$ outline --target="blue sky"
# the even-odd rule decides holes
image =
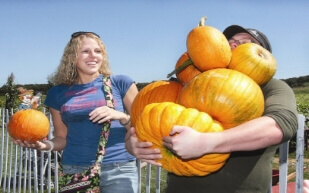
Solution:
[[[249,28],[255,28],[265,33],[271,41],[274,55],[278,63],[276,78],[283,79],[309,75],[309,1],[305,0],[236,0],[232,1],[220,0],[115,0],[0,0],[0,87],[5,84],[9,75],[13,72],[15,76],[15,84],[45,84],[49,75],[54,72],[59,64],[64,48],[74,31],[93,31],[99,34],[106,45],[114,74],[126,74],[130,76],[138,83],[166,79],[166,75],[172,71],[180,55],[186,51],[186,39],[189,32],[196,27],[202,15],[208,17],[206,24],[214,27],[222,31],[229,25],[236,24]]]

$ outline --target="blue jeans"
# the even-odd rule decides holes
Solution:
[[[132,161],[128,162],[112,163],[102,165],[101,171],[101,178],[100,183],[101,189],[101,193],[137,193],[138,189],[138,177],[136,161]],[[80,173],[88,168],[88,166],[81,166],[63,165],[63,169],[65,173]]]

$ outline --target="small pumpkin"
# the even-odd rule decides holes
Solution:
[[[193,78],[201,73],[201,71],[197,69],[194,65],[187,52],[186,52],[182,54],[178,60],[175,66],[175,71],[177,79],[184,85],[193,79]]]
[[[222,68],[220,69],[214,69],[202,73],[196,77],[186,85],[184,87],[181,92],[177,103],[188,108],[194,108],[207,113],[214,119],[220,122],[225,129],[233,127],[250,120],[261,116],[264,111],[264,97],[260,86],[250,78],[242,73],[231,69]]]
[[[137,119],[143,110],[145,106],[151,103],[160,102],[176,102],[179,94],[183,86],[180,82],[168,80],[160,80],[151,83],[144,87],[137,95],[132,104],[131,111],[131,120],[132,126],[134,126]]]
[[[228,41],[222,32],[215,28],[211,26],[206,26],[205,23],[206,17],[202,17],[199,26],[190,31],[187,37],[187,49],[189,56],[195,65],[199,70],[203,72],[207,70],[218,68],[226,68],[230,62],[232,55],[231,49],[229,45]]]
[[[27,109],[25,110],[21,110],[13,114],[9,121],[8,126],[8,131],[10,136],[14,139],[18,139],[23,141],[27,141],[31,143],[33,143],[37,141],[40,141],[48,135],[50,130],[50,124],[49,120],[46,116],[45,114],[40,111],[33,109]]]
[[[181,176],[203,176],[208,175],[218,170],[223,167],[230,155],[229,153],[221,154],[208,154],[196,159],[183,160],[174,154],[165,147],[162,139],[164,136],[168,136],[174,125],[179,125],[188,126],[200,132],[220,132],[224,130],[220,123],[215,121],[207,114],[192,108],[186,108],[178,104],[171,102],[164,102],[160,103],[153,103],[146,106],[136,123],[136,129],[137,135],[140,141],[149,141],[153,143],[153,148],[157,148],[161,149],[163,158],[156,161],[162,163],[162,167],[168,171]]]
[[[252,78],[256,82],[260,85],[264,84],[271,80],[275,74],[277,69],[277,62],[273,54],[261,46],[257,44],[253,43],[246,43],[239,46],[232,51],[232,58],[228,68],[236,70],[245,74]]]

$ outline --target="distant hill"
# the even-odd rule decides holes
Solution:
[[[309,86],[309,75],[305,76],[303,76],[292,78],[284,79],[280,79],[285,82],[292,88],[300,87],[304,87]],[[149,84],[150,83],[137,83],[137,86],[140,91],[144,86],[145,86]],[[173,77],[172,79],[174,79]]]
[[[309,86],[309,75],[305,76],[303,76],[292,78],[284,79],[280,79],[287,83],[290,87],[294,88],[299,87],[304,87]],[[47,84],[28,84],[24,85],[15,85],[18,87],[22,86],[23,87],[27,89],[31,89],[35,91],[36,92],[40,92],[44,95],[46,95],[48,91],[52,86],[53,85]],[[140,90],[151,82],[146,82],[142,83],[137,83],[137,86],[139,90]],[[0,96],[4,96],[6,92],[6,85],[5,85],[0,88]]]
[[[302,87],[309,86],[309,75],[307,76],[301,76],[297,78],[295,78],[281,79],[281,80],[287,83],[290,87],[294,88],[298,87]],[[150,82],[148,83],[137,83],[137,87],[139,91],[140,90],[150,83]],[[172,78],[172,79],[176,79],[177,80],[176,78]]]
[[[305,76],[301,76],[297,78],[295,78],[281,79],[284,81],[291,87],[293,88],[296,87],[304,87],[309,85],[309,75]]]

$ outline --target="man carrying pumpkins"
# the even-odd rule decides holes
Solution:
[[[163,145],[180,158],[184,160],[193,160],[208,154],[217,153],[232,153],[222,168],[215,172],[204,176],[182,176],[169,172],[168,176],[166,193],[228,193],[241,192],[245,193],[252,192],[261,192],[265,193],[269,190],[272,174],[272,162],[275,152],[280,144],[290,140],[296,133],[298,126],[298,115],[295,96],[292,89],[284,82],[274,78],[272,78],[265,83],[259,84],[262,90],[264,98],[264,110],[263,115],[235,126],[233,126],[221,132],[217,132],[201,133],[187,126],[178,125],[174,125],[169,135],[163,137]],[[232,52],[239,46],[248,43],[258,44],[270,52],[272,51],[268,38],[261,32],[255,29],[248,29],[237,25],[233,25],[226,28],[223,32],[231,48]],[[126,146],[129,152],[138,158],[153,164],[161,166],[158,160],[162,159],[162,151],[157,148],[152,148],[153,143],[149,142],[139,141],[137,135],[136,128],[133,126],[126,136]]]

